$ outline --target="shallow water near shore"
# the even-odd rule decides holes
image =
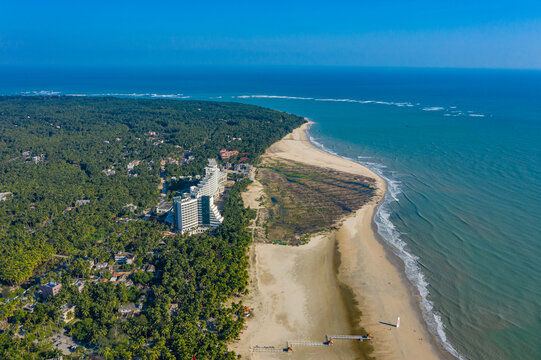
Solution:
[[[389,69],[261,69],[173,71],[168,72],[68,71],[45,72],[38,70],[0,71],[0,93],[13,94],[25,92],[125,96],[159,98],[186,98],[250,103],[307,116],[317,123],[309,130],[313,140],[326,149],[365,164],[385,178],[389,191],[374,220],[379,233],[406,265],[406,274],[423,299],[421,306],[430,329],[452,354],[470,359],[526,359],[541,358],[541,147],[541,72],[516,71]]]

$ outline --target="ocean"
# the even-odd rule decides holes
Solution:
[[[423,316],[433,334],[451,354],[463,359],[541,359],[541,71],[439,69],[327,68],[259,68],[105,69],[46,69],[0,68],[0,94],[80,95],[236,101],[268,107],[308,117],[316,123],[310,130],[312,141],[323,149],[365,164],[387,180],[389,190],[375,217],[376,230],[393,252],[404,261],[406,276],[420,294]]]

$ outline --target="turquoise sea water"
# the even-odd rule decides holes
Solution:
[[[315,143],[328,150],[366,164],[384,177],[389,185],[389,191],[375,218],[378,231],[384,240],[405,263],[404,271],[422,297],[421,308],[430,329],[447,350],[457,357],[475,359],[540,359],[541,353],[541,72],[527,71],[376,69],[260,69],[201,69],[154,71],[145,70],[105,71],[61,70],[0,70],[0,93],[7,94],[41,91],[71,94],[188,98],[246,102],[307,116],[316,123],[309,132]]]

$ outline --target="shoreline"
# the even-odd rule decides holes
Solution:
[[[302,340],[323,341],[325,334],[336,333],[349,334],[362,328],[375,336],[371,343],[375,350],[369,355],[381,359],[436,359],[444,357],[428,330],[413,296],[411,285],[400,271],[397,263],[398,257],[393,261],[392,254],[378,237],[373,219],[376,210],[385,195],[386,185],[384,180],[368,168],[358,163],[324,151],[313,144],[306,132],[313,122],[307,122],[269,148],[264,156],[270,159],[292,160],[312,165],[370,177],[376,181],[377,187],[374,199],[360,209],[341,220],[338,230],[312,236],[308,244],[295,247],[256,243],[250,248],[250,294],[243,301],[254,310],[239,341],[229,345],[231,349],[247,358],[268,359],[281,359],[287,356],[299,359],[366,359],[367,344],[344,342],[331,347],[317,348],[298,348],[291,354],[250,353],[250,346],[280,346],[293,339]],[[253,194],[245,194],[245,205],[256,209],[261,206],[256,200],[261,195],[262,187],[256,181],[248,188]],[[401,317],[401,324],[399,328],[388,326],[383,323],[395,323],[397,315]]]
[[[385,184],[385,192],[376,205],[373,210],[370,227],[375,238],[382,246],[384,250],[386,260],[392,264],[398,272],[403,285],[407,288],[408,297],[410,303],[422,325],[426,338],[433,348],[439,358],[447,360],[454,360],[458,358],[453,356],[445,347],[436,334],[432,333],[424,318],[420,302],[421,298],[419,294],[419,290],[407,277],[405,273],[405,266],[404,262],[393,250],[390,244],[385,241],[378,231],[378,227],[375,221],[375,217],[378,207],[382,205],[383,199],[387,193],[387,181],[381,176],[376,173],[367,166],[353,159],[341,156],[327,149],[321,144],[314,140],[309,134],[310,127],[316,123],[307,119],[305,132],[307,139],[313,147],[319,151],[323,152],[342,159],[356,163],[368,169]],[[360,313],[362,309],[358,309]]]
[[[394,253],[390,245],[386,243],[377,230],[377,226],[373,220],[372,223],[372,228],[376,238],[382,245],[387,255],[387,259],[398,271],[402,280],[408,291],[410,305],[416,313],[427,335],[427,339],[435,350],[439,358],[445,360],[454,360],[459,359],[447,351],[438,337],[429,330],[428,325],[424,319],[419,299],[418,289],[407,278],[404,271],[404,262],[399,256]]]

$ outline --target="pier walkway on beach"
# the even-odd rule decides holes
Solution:
[[[288,348],[279,347],[271,346],[257,346],[257,345],[252,347],[249,349],[253,352],[258,352],[275,353],[288,352]]]
[[[357,340],[361,341],[366,340],[370,340],[373,338],[372,337],[369,333],[367,336],[357,335],[326,335],[327,341],[331,341],[336,339],[341,340]]]
[[[294,346],[331,346],[332,344],[333,343],[325,342],[321,342],[303,341],[289,341],[287,342],[288,348],[292,348]]]
[[[331,346],[334,344],[334,340],[359,340],[357,341],[371,340],[372,336],[369,334],[365,336],[363,335],[326,335],[326,341],[322,342],[318,342],[305,340],[293,340],[287,341],[287,344],[285,348],[273,346],[262,346],[256,345],[250,348],[252,352],[289,352],[293,351],[293,347],[298,346]]]

